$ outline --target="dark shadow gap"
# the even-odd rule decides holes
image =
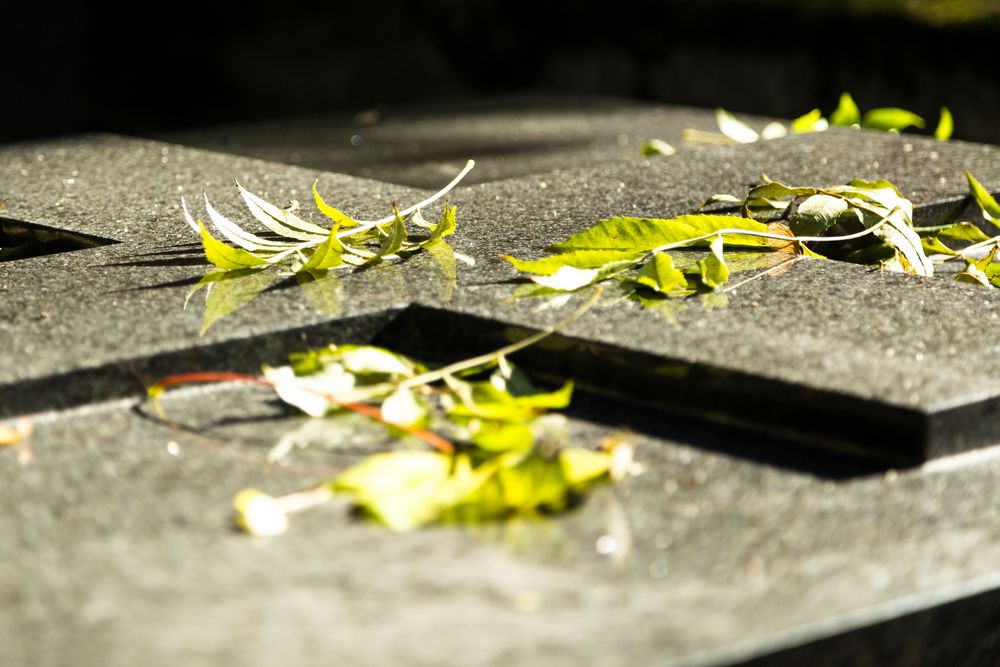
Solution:
[[[0,217],[0,261],[10,261],[104,246],[113,244],[117,241],[94,236]]]

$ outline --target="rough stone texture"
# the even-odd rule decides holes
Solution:
[[[677,315],[678,324],[609,297],[524,363],[543,375],[577,375],[589,391],[576,402],[571,421],[581,442],[593,442],[625,423],[635,429],[646,474],[594,495],[579,510],[544,524],[396,534],[351,519],[339,503],[296,519],[290,534],[273,541],[252,541],[230,530],[227,503],[248,484],[278,493],[308,486],[319,470],[265,470],[260,461],[277,434],[297,424],[261,392],[227,387],[181,390],[167,400],[171,415],[203,434],[173,431],[135,407],[143,384],[164,373],[207,368],[251,369],[311,343],[376,340],[446,360],[557,321],[574,307],[507,301],[516,275],[497,255],[536,256],[546,245],[613,213],[669,215],[687,211],[715,191],[738,191],[764,170],[775,179],[835,183],[854,176],[889,178],[914,197],[927,223],[965,205],[962,169],[970,168],[993,190],[1000,188],[1000,149],[881,135],[832,132],[751,146],[692,149],[670,159],[600,158],[570,169],[498,168],[494,176],[536,174],[457,190],[460,224],[453,246],[479,259],[475,268],[459,268],[454,287],[426,257],[305,287],[283,278],[201,336],[203,294],[183,301],[205,267],[177,208],[178,196],[207,189],[220,210],[242,221],[230,177],[274,200],[305,199],[311,181],[352,214],[381,214],[392,200],[413,201],[427,191],[170,145],[105,136],[10,146],[0,151],[0,180],[12,198],[4,217],[119,243],[1,264],[0,347],[0,416],[32,414],[34,463],[22,468],[11,455],[0,457],[0,530],[1,664],[101,665],[301,663],[336,654],[349,664],[625,664],[664,665],[794,664],[823,658],[877,664],[932,664],[991,655],[997,644],[998,462],[992,449],[897,472],[802,446],[813,439],[909,462],[999,441],[996,327],[1000,304],[994,292],[939,280],[890,275],[832,262],[799,262],[783,275],[754,281],[729,294],[729,307],[707,311],[695,301]],[[307,466],[343,465],[366,451],[357,447],[300,459]],[[610,557],[594,551],[599,536],[612,534],[620,548]],[[598,108],[595,145],[612,135]],[[502,117],[491,133],[505,135]]]

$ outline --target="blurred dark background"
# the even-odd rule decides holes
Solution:
[[[829,113],[842,90],[851,91],[861,107],[903,106],[926,116],[932,130],[940,105],[950,106],[956,120],[956,138],[1000,143],[1000,0],[722,0],[581,2],[564,0],[428,0],[307,3],[289,0],[282,2],[150,3],[125,11],[103,3],[33,2],[5,6],[2,16],[0,142],[95,130],[140,134],[301,114],[355,112],[381,106],[417,105],[516,92],[589,93],[727,109],[788,118],[818,106]]]

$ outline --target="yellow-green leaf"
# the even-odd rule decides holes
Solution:
[[[953,117],[950,111],[947,107],[941,107],[939,121],[934,134],[935,138],[939,141],[946,141],[950,139],[952,135],[954,127]]]
[[[975,178],[970,171],[965,171],[968,180],[971,194],[981,209],[984,217],[988,221],[999,227],[1000,227],[1000,206],[990,193]]]
[[[676,149],[671,145],[666,142],[659,139],[652,138],[644,142],[640,151],[643,156],[670,156],[676,154]]]
[[[241,248],[237,248],[217,240],[208,231],[200,220],[196,222],[199,228],[203,245],[208,261],[221,269],[229,270],[263,266],[268,265],[265,260],[250,252]]]
[[[836,126],[851,126],[860,123],[860,111],[852,97],[849,93],[845,92],[840,96],[838,106],[830,116],[830,124]]]
[[[621,250],[576,250],[536,260],[520,260],[507,255],[501,256],[515,267],[518,271],[540,275],[554,275],[560,267],[567,266],[579,269],[594,269],[620,262],[635,262],[645,255],[642,251]]]
[[[331,269],[342,264],[345,247],[337,237],[340,227],[336,223],[329,231],[328,238],[315,248],[307,261],[301,266],[300,271],[310,271]]]
[[[734,142],[743,144],[756,142],[760,138],[759,134],[745,123],[723,109],[719,108],[716,111],[716,118],[719,131],[728,138]]]
[[[345,214],[329,205],[320,195],[316,187],[316,182],[314,182],[312,187],[315,203],[320,211],[334,222],[335,226],[342,227],[349,227],[358,225],[359,223]]]
[[[592,482],[606,477],[609,471],[611,460],[610,453],[603,451],[595,451],[578,448],[567,448],[558,452],[563,475],[569,484],[574,487],[580,487]]]
[[[898,108],[876,108],[864,113],[861,124],[863,128],[887,131],[891,130],[900,131],[912,126],[922,128],[926,125],[923,118],[910,111]]]
[[[651,259],[641,270],[635,281],[661,293],[666,293],[687,288],[687,282],[683,273],[674,267],[671,256],[664,253],[654,253]]]
[[[721,236],[713,239],[710,245],[710,254],[704,259],[699,261],[698,265],[700,272],[702,281],[706,286],[717,289],[726,283],[730,273],[723,257],[723,241]]]
[[[816,108],[792,121],[791,126],[792,131],[796,134],[810,133],[823,131],[827,129],[829,125],[827,121],[822,115],[820,109]]]

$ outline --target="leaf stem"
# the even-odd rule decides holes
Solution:
[[[380,409],[365,403],[339,401],[334,395],[314,388],[302,386],[298,389],[312,393],[341,408],[355,412],[388,426],[399,429],[422,440],[431,447],[447,454],[454,453],[455,447],[453,443],[430,430],[390,422],[383,417]],[[276,383],[262,376],[241,373],[209,371],[177,374],[165,377],[150,387],[148,393],[155,398],[165,389],[171,386],[196,383],[240,382],[262,385],[275,388]]]
[[[872,233],[889,222],[891,216],[899,209],[896,207],[874,225],[860,232],[846,235],[825,237],[821,236],[790,236],[735,228],[726,228],[702,235],[662,245],[652,249],[649,253],[656,253],[683,247],[699,242],[712,239],[717,236],[732,235],[738,235],[772,239],[788,242],[833,242],[850,240],[862,237]]]
[[[337,234],[338,239],[365,232],[375,227],[392,221],[397,217],[404,217],[435,202],[446,195],[457,186],[460,181],[470,172],[475,165],[475,161],[470,159],[456,177],[442,189],[433,195],[399,212],[374,221],[366,221],[358,220],[359,226],[351,228]]]
[[[549,336],[569,326],[589,310],[596,302],[603,290],[602,286],[596,286],[590,298],[570,315],[551,328],[534,334],[526,338],[494,351],[448,365],[436,370],[421,374],[405,380],[399,383],[398,388],[408,388],[434,382],[459,372],[494,362],[501,356],[507,356],[532,345]]]

